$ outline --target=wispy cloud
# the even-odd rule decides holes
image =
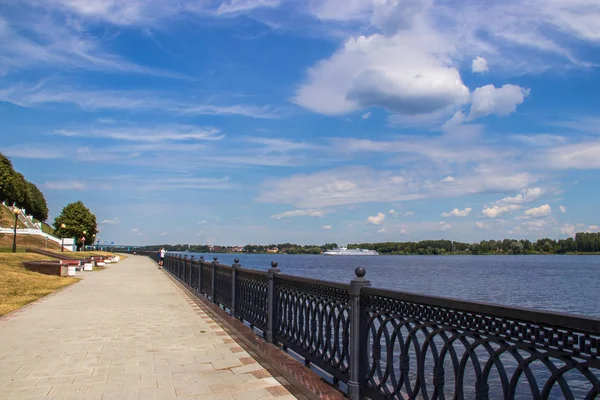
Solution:
[[[79,181],[68,180],[66,181],[50,181],[44,182],[44,187],[49,190],[82,190],[82,191],[87,189],[86,183]]]
[[[143,142],[156,142],[170,140],[180,141],[195,140],[220,140],[225,136],[214,128],[205,128],[187,125],[171,125],[150,128],[132,127],[113,127],[111,126],[99,128],[79,129],[75,130],[61,129],[55,130],[54,133],[58,135],[70,137],[76,136],[81,137],[85,137],[108,138],[117,140]]]
[[[306,209],[304,210],[298,210],[288,211],[278,214],[272,215],[271,218],[282,219],[280,218],[309,216],[310,217],[322,217],[328,213],[332,210],[324,210],[326,209],[320,210]]]
[[[109,90],[91,90],[77,87],[49,85],[46,81],[41,81],[35,85],[14,84],[0,90],[0,101],[8,102],[21,107],[28,107],[33,108],[54,105],[71,105],[87,111],[113,110],[118,111],[154,111],[165,114],[180,116],[209,115],[238,116],[263,119],[281,118],[280,112],[272,106],[258,106],[243,104],[231,104],[227,105],[206,103],[196,100],[187,99],[180,95],[155,91],[133,90],[129,91]]]

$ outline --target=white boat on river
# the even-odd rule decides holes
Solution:
[[[376,256],[380,254],[374,250],[360,249],[349,249],[346,247],[339,247],[331,250],[326,251],[323,255],[338,256]]]

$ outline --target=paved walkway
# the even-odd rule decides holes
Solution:
[[[224,331],[196,305],[147,258],[131,257],[100,272],[87,272],[82,281],[0,320],[0,399],[140,399],[144,400],[161,399],[274,399],[285,400],[295,398]]]

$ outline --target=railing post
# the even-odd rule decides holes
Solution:
[[[211,298],[212,302],[216,303],[215,292],[216,294],[216,265],[219,259],[215,256],[213,259],[212,266],[212,277]]]
[[[271,262],[271,267],[268,271],[268,305],[267,324],[266,341],[269,343],[274,343],[274,332],[276,328],[275,324],[276,316],[276,300],[275,296],[276,294],[276,290],[275,275],[281,271],[278,267],[277,269],[278,263],[274,261]]]
[[[184,281],[185,282],[186,273],[187,269],[187,265],[188,257],[186,254],[184,257],[183,263],[183,267],[181,273],[180,279]]]
[[[198,284],[198,290],[202,295],[202,286],[203,268],[204,258],[205,257],[201,256],[199,262]]]
[[[356,278],[351,281],[349,286],[350,304],[350,314],[349,369],[350,375],[348,385],[348,396],[350,400],[358,400],[362,399],[360,388],[364,383],[368,362],[367,358],[366,339],[366,320],[361,300],[361,287],[370,286],[370,281],[364,278],[366,271],[363,267],[358,267],[355,271]]]
[[[237,268],[242,266],[239,263],[239,259],[235,257],[233,265],[232,263],[232,265],[231,280],[232,278],[231,285],[231,302],[230,315],[235,318],[236,316],[236,294],[237,272]]]
[[[192,286],[192,277],[193,265],[194,257],[192,254],[190,261],[188,276],[188,280],[187,281],[190,286]]]

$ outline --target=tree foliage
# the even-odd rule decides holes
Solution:
[[[15,205],[26,210],[26,212],[35,218],[40,221],[45,221],[48,217],[48,210],[46,200],[42,192],[32,183],[27,181],[22,174],[14,170],[12,163],[9,158],[0,153],[0,202],[4,202]]]
[[[75,237],[79,246],[82,237],[85,237],[85,245],[92,245],[94,240],[94,235],[98,233],[97,227],[96,216],[80,201],[71,203],[64,207],[60,215],[54,220],[55,235],[61,238]],[[65,228],[61,227],[64,223]]]

